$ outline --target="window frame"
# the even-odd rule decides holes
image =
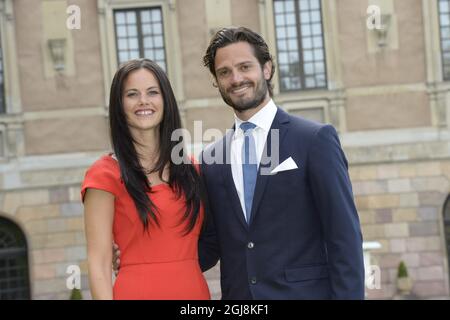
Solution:
[[[164,36],[164,44],[166,64],[166,72],[173,88],[177,100],[184,101],[182,66],[181,47],[178,29],[177,4],[177,0],[97,0],[97,4],[101,47],[101,56],[103,68],[105,99],[104,103],[105,107],[105,117],[108,112],[110,86],[115,73],[118,67],[117,49],[114,18],[114,10],[121,10],[142,8],[157,7],[161,8]]]
[[[328,72],[327,59],[324,25],[324,15],[322,2],[318,0],[319,5],[320,19],[321,32],[320,36],[323,53],[323,64],[324,85],[322,86],[306,87],[306,76],[304,68],[305,60],[304,61],[303,35],[300,7],[298,0],[294,0],[294,11],[296,22],[297,37],[296,37],[298,49],[299,59],[298,63],[299,69],[300,88],[287,89],[283,89],[283,84],[282,86],[283,78],[281,75],[281,70],[279,60],[277,59],[278,79],[279,88],[280,93],[286,93],[300,91],[309,91],[328,90]],[[279,56],[280,51],[278,46],[277,27],[275,20],[276,13],[275,8],[276,2],[280,1],[282,0],[272,0],[273,19],[274,23],[273,23],[275,38],[275,43],[277,57]],[[312,60],[311,63],[315,64],[317,60]],[[317,73],[312,73],[313,77],[316,77]],[[315,50],[314,45],[311,50]],[[308,9],[308,13],[312,12]],[[309,25],[313,25],[310,22]],[[290,37],[285,39],[291,39]],[[291,51],[285,51],[288,53]]]
[[[123,13],[132,12],[136,12],[136,24],[137,30],[138,46],[139,56],[145,57],[145,51],[144,44],[143,40],[144,36],[142,31],[141,12],[146,10],[158,8],[160,12],[161,16],[161,34],[163,38],[163,44],[164,58],[165,70],[168,74],[169,69],[167,58],[166,36],[164,24],[164,19],[163,10],[162,6],[158,5],[150,5],[146,7],[128,8],[117,8],[113,9],[114,28],[115,38],[117,65],[120,66],[119,47],[119,38],[116,32],[117,23],[116,16],[116,12],[125,12]]]

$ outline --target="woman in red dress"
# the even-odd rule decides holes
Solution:
[[[101,157],[87,171],[81,190],[82,198],[84,202],[90,288],[94,299],[210,299],[210,294],[198,262],[197,243],[204,217],[201,192],[201,180],[197,169],[191,162],[182,148],[180,152],[172,155],[172,150],[183,142],[170,139],[173,131],[181,128],[181,121],[176,101],[167,76],[157,64],[147,59],[130,60],[121,66],[114,77],[111,88],[109,113],[111,137],[114,153]],[[121,248],[121,268],[113,285],[112,278],[112,245],[113,241]]]

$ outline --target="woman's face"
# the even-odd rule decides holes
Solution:
[[[124,110],[130,130],[135,133],[139,131],[156,130],[158,129],[163,117],[164,106],[163,97],[159,84],[154,74],[145,68],[142,68],[130,73],[125,80],[123,94],[123,102]]]

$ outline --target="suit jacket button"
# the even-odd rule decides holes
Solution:
[[[251,249],[254,247],[254,243],[253,242],[249,242],[247,246],[250,250]]]
[[[257,282],[257,281],[256,277],[252,277],[251,280],[251,284],[255,285]]]

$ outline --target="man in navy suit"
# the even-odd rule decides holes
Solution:
[[[204,62],[214,76],[215,84],[225,102],[235,110],[235,124],[233,130],[202,153],[201,168],[208,195],[208,214],[205,229],[199,241],[199,257],[201,266],[204,271],[214,266],[220,259],[222,299],[364,299],[364,271],[361,234],[359,220],[353,197],[346,158],[341,148],[337,133],[331,125],[325,125],[290,115],[276,106],[271,98],[272,90],[271,80],[274,73],[274,65],[267,45],[262,37],[248,28],[222,28],[212,39],[204,57]]]

